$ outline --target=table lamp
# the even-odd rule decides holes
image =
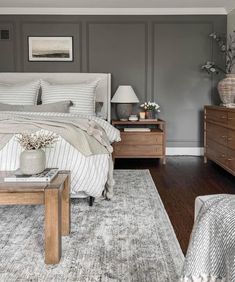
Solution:
[[[117,104],[116,109],[117,113],[117,117],[121,120],[128,120],[128,119],[132,112],[132,108],[134,103],[139,103],[139,100],[134,91],[132,87],[128,85],[120,85],[116,91],[111,101],[112,103],[116,103]]]

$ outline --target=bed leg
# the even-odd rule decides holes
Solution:
[[[91,196],[89,198],[89,206],[93,206],[93,205],[95,198]]]

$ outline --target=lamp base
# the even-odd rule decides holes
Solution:
[[[118,119],[121,120],[128,120],[128,119],[132,112],[132,106],[133,108],[132,104],[128,103],[124,104],[126,103],[119,103],[121,104],[117,104],[116,110]]]

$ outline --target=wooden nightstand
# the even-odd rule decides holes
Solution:
[[[149,121],[147,120],[134,122],[130,121],[119,121],[113,120],[111,124],[121,131],[121,141],[113,144],[114,149],[113,156],[114,162],[116,158],[161,158],[164,165],[166,163],[166,159],[165,152],[166,144],[165,121],[159,119],[155,121]],[[124,128],[149,128],[152,130],[148,132],[136,132],[124,131]]]

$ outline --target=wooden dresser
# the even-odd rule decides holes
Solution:
[[[204,156],[204,160],[206,163],[208,159],[212,160],[232,174],[235,175],[235,109],[227,108],[220,106],[205,106],[204,111],[204,147],[205,151]]]
[[[166,135],[165,132],[165,123],[163,120],[149,121],[147,119],[144,121],[138,121],[134,122],[130,121],[112,121],[112,125],[119,129],[121,132],[121,142],[117,142],[113,144],[114,150],[113,155],[113,159],[120,158],[158,158],[162,159],[164,165],[166,161],[165,152]],[[146,127],[152,129],[148,132],[125,132],[123,128],[128,128],[142,127],[144,128]]]

